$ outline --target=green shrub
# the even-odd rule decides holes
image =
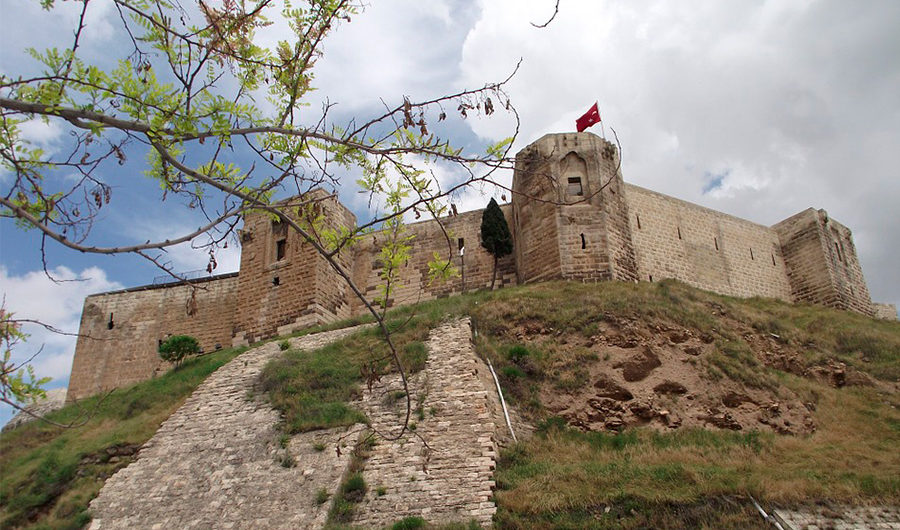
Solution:
[[[367,489],[366,483],[361,473],[352,473],[342,485],[341,489],[342,497],[351,502],[359,502],[363,497]]]
[[[525,346],[517,345],[510,348],[508,352],[508,358],[514,362],[517,362],[529,356],[530,352]]]
[[[416,516],[411,516],[403,519],[393,524],[391,528],[393,530],[412,530],[422,528],[424,528],[426,524],[425,520],[423,518]]]
[[[279,347],[281,351],[285,351],[289,349],[290,347],[290,343],[288,340],[284,340],[279,343]]]
[[[198,341],[193,337],[186,335],[176,335],[170,337],[159,346],[158,351],[161,358],[166,361],[174,363],[176,366],[180,366],[186,356],[199,354],[200,350]]]
[[[512,365],[503,367],[501,371],[504,376],[508,379],[515,379],[520,378],[525,376],[525,373],[517,366]]]
[[[330,495],[327,490],[323,487],[318,490],[317,492],[315,501],[317,505],[321,505],[325,503],[329,499]]]

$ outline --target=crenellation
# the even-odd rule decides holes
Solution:
[[[511,203],[501,206],[514,240],[513,254],[498,260],[497,287],[559,279],[585,281],[658,281],[671,277],[702,289],[739,297],[763,296],[794,302],[812,303],[896,319],[896,311],[872,304],[849,228],[830,218],[825,210],[806,209],[771,228],[623,182],[616,145],[587,132],[545,135],[517,153]],[[369,310],[327,260],[284,222],[264,213],[247,214],[240,235],[242,247],[240,274],[228,275],[185,286],[141,288],[87,297],[82,318],[82,334],[110,339],[98,345],[79,339],[71,376],[69,400],[145,379],[166,368],[156,355],[155,342],[167,333],[184,332],[197,336],[205,349],[232,344],[240,345],[364,313]],[[401,266],[387,304],[393,307],[490,287],[495,260],[479,243],[483,209],[405,225],[403,237],[411,237],[410,259]],[[379,254],[388,232],[367,233],[335,255],[334,260],[370,303],[381,297],[382,266]],[[320,244],[326,230],[356,227],[356,217],[331,194],[317,190],[281,202]],[[435,255],[450,262],[460,273],[444,282],[429,281],[429,263]],[[105,329],[109,313],[115,315],[115,331]],[[191,302],[198,306],[192,316],[184,313]]]

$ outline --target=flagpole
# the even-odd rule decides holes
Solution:
[[[598,106],[598,117],[600,122],[601,128],[601,136],[605,139],[606,139],[605,135],[605,131],[602,120],[602,115],[600,115],[599,108]]]

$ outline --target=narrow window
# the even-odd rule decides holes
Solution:
[[[774,253],[771,254],[772,262],[773,266],[776,266],[776,261],[774,255]]]
[[[714,237],[714,240],[715,248],[718,252],[719,248],[717,238]]]
[[[276,277],[273,277],[272,282],[273,286],[279,286],[280,284],[280,279],[278,276],[274,276]]]
[[[637,228],[640,229],[641,229],[641,223],[640,219],[639,214],[636,214]]]
[[[837,254],[838,260],[842,260],[840,249],[838,243],[839,242],[834,242],[835,250]]]
[[[464,238],[458,238],[458,249],[462,249],[465,245],[464,240]]]
[[[751,260],[755,260],[753,252],[752,247],[749,248]]]
[[[678,239],[680,240],[682,239],[682,235],[680,229],[680,225],[678,228],[677,226],[677,231]]]
[[[114,328],[115,324],[114,322],[113,313],[110,313],[109,320],[107,325],[110,330]]]
[[[581,238],[581,247],[582,249],[586,249],[586,244],[585,235],[582,233],[580,234]]]
[[[285,258],[286,252],[286,239],[281,239],[276,242],[276,261],[279,261]]]
[[[652,282],[653,282],[653,278],[652,275],[649,275],[649,281]]]
[[[580,177],[569,177],[567,191],[568,195],[577,196],[583,196],[582,182]]]

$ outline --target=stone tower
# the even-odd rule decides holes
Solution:
[[[624,183],[618,165],[618,152],[613,144],[591,133],[583,132],[545,135],[518,153],[513,181],[513,219],[518,282],[525,283],[559,278],[584,281],[615,280],[633,281],[637,279],[637,270]]]
[[[848,228],[830,217],[825,210],[809,208],[773,226],[780,240],[794,301],[817,304],[845,310],[850,310],[872,316],[875,312],[856,252],[851,232]]]
[[[241,232],[242,249],[238,290],[240,298],[234,318],[234,344],[239,345],[263,338],[290,333],[295,330],[351,316],[346,284],[326,260],[294,230],[264,212],[246,214]],[[333,196],[321,189],[285,200],[297,203],[289,208],[302,224],[310,225],[309,219],[318,219],[313,225],[319,228],[308,230],[327,247],[325,232],[343,227],[352,228],[356,226],[356,217]],[[346,250],[335,256],[346,270],[350,268],[350,252]]]

